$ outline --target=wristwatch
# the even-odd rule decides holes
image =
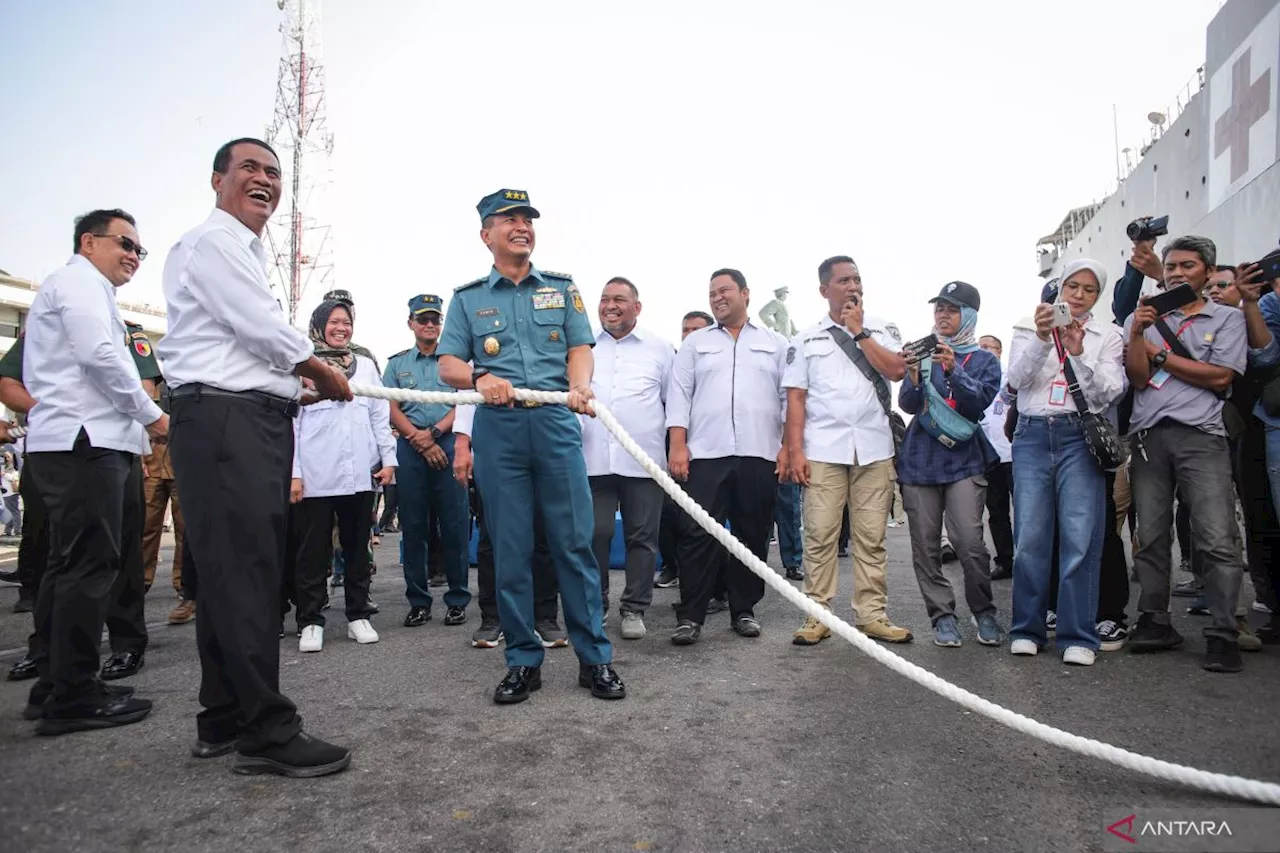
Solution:
[[[1167,360],[1168,356],[1168,351],[1161,350],[1154,355],[1151,359],[1151,366],[1157,370],[1162,368]]]
[[[866,339],[872,337],[865,329],[852,337],[855,342],[859,342]]]
[[[443,434],[443,431],[437,426],[434,425],[429,428],[429,431],[432,436],[434,440],[439,441]]]
[[[489,375],[490,371],[486,368],[482,367],[474,367],[471,378],[473,387],[474,389],[478,379],[486,375]]]

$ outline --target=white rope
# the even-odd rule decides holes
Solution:
[[[736,557],[782,597],[881,664],[941,696],[1019,732],[1056,746],[1150,776],[1230,797],[1280,806],[1280,784],[1201,770],[1146,756],[1057,729],[995,704],[949,682],[883,648],[842,619],[809,599],[750,551],[681,489],[674,480],[635,443],[604,404],[594,401],[595,415],[672,499]],[[477,392],[422,392],[354,384],[350,387],[356,395],[410,402],[457,404],[484,403]],[[567,400],[567,393],[516,389],[516,399],[563,405]]]

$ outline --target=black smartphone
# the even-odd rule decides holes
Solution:
[[[1280,278],[1280,250],[1272,252],[1255,262],[1263,271],[1260,281],[1264,283],[1268,283]]]
[[[1154,307],[1158,315],[1162,316],[1180,308],[1197,300],[1197,295],[1190,285],[1184,283],[1164,292],[1142,299],[1143,304]]]

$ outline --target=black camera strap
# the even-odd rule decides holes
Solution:
[[[891,415],[892,410],[891,397],[887,383],[881,375],[869,361],[858,345],[849,334],[841,328],[833,326],[829,330],[833,338],[845,354],[873,385],[880,402],[887,416]]]
[[[1159,333],[1166,342],[1172,352],[1182,358],[1196,361],[1194,357],[1169,326],[1162,317],[1155,321],[1154,326]]]

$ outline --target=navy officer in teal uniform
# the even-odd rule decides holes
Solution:
[[[499,705],[520,702],[540,686],[544,650],[535,633],[532,570],[535,512],[541,513],[560,588],[566,626],[580,663],[578,683],[602,699],[623,699],[625,686],[612,667],[612,647],[604,633],[599,576],[592,550],[593,508],[582,449],[581,429],[574,413],[590,414],[593,336],[578,289],[569,276],[537,270],[529,261],[535,245],[534,221],[539,215],[524,191],[505,189],[483,198],[477,206],[482,223],[480,237],[494,257],[490,274],[456,289],[439,347],[441,378],[458,389],[478,391],[488,404],[477,407],[471,440],[475,448],[474,476],[485,509],[494,550],[499,615],[506,638],[507,675],[493,694]],[[569,392],[569,407],[515,401],[514,388]]]
[[[432,598],[428,586],[427,547],[433,519],[440,529],[443,572],[447,580],[444,625],[460,625],[466,622],[466,609],[471,597],[468,587],[470,508],[468,490],[454,479],[452,472],[455,437],[452,429],[455,417],[454,406],[443,403],[428,404],[390,401],[390,423],[398,434],[396,478],[404,546],[403,569],[410,608],[403,625],[418,628],[431,619]],[[415,346],[390,357],[382,381],[386,387],[431,392],[455,392],[441,377],[438,346],[443,320],[443,303],[438,295],[418,295],[409,300],[408,326],[415,339]]]

